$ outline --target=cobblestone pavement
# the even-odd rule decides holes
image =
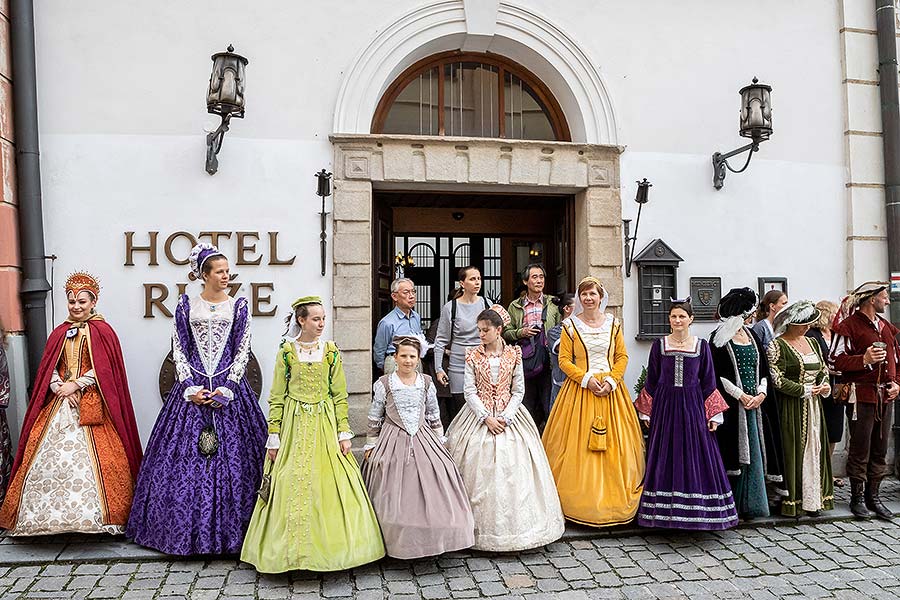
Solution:
[[[194,600],[354,598],[359,600],[392,599],[498,598],[580,600],[596,598],[755,598],[900,598],[900,526],[894,523],[843,521],[831,523],[781,525],[708,533],[665,532],[658,534],[612,536],[554,543],[542,549],[516,554],[457,553],[415,561],[386,560],[347,572],[320,574],[300,572],[276,576],[261,575],[235,560],[54,563],[42,566],[0,567],[0,598],[119,598],[127,600],[188,599]]]

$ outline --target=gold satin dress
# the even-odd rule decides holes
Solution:
[[[593,329],[574,316],[564,321],[560,341],[559,366],[567,376],[551,412],[542,439],[556,484],[565,517],[573,522],[596,527],[611,526],[630,522],[636,514],[641,496],[645,464],[643,439],[638,419],[623,378],[628,359],[620,320],[607,313],[603,326]],[[602,417],[606,430],[607,449],[600,451],[590,450],[588,446],[591,427],[597,415]],[[597,397],[586,388],[590,375],[615,385],[613,391],[605,397]]]

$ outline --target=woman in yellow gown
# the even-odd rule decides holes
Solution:
[[[578,297],[584,309],[579,315],[570,317],[563,322],[559,353],[560,368],[567,376],[551,412],[542,439],[556,483],[564,515],[569,520],[589,526],[601,527],[627,523],[635,517],[641,495],[645,463],[642,436],[638,419],[623,380],[628,359],[620,320],[605,312],[607,294],[598,278],[586,277],[578,285]]]
[[[254,565],[259,572],[278,573],[292,570],[331,571],[348,569],[380,559],[386,554],[381,532],[358,466],[350,450],[353,435],[349,428],[346,382],[340,354],[334,342],[319,340],[324,327],[325,314],[320,297],[308,296],[293,302],[293,324],[276,357],[276,368],[270,397],[269,434],[265,471],[271,478],[268,500],[258,499],[243,544],[241,559]]]

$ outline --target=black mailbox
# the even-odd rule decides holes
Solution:
[[[670,246],[660,239],[653,239],[632,261],[638,268],[639,302],[639,326],[636,340],[651,340],[668,335],[671,331],[668,320],[668,311],[671,298],[677,298],[677,268],[682,259]]]

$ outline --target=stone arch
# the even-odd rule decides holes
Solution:
[[[334,115],[333,130],[334,134],[367,134],[381,95],[398,75],[415,62],[432,54],[455,49],[486,51],[503,55],[527,67],[550,88],[560,104],[570,127],[573,142],[618,146],[618,129],[613,104],[595,64],[565,32],[535,11],[500,1],[493,4],[488,0],[444,0],[431,3],[406,13],[384,28],[360,51],[346,72],[339,91]]]

